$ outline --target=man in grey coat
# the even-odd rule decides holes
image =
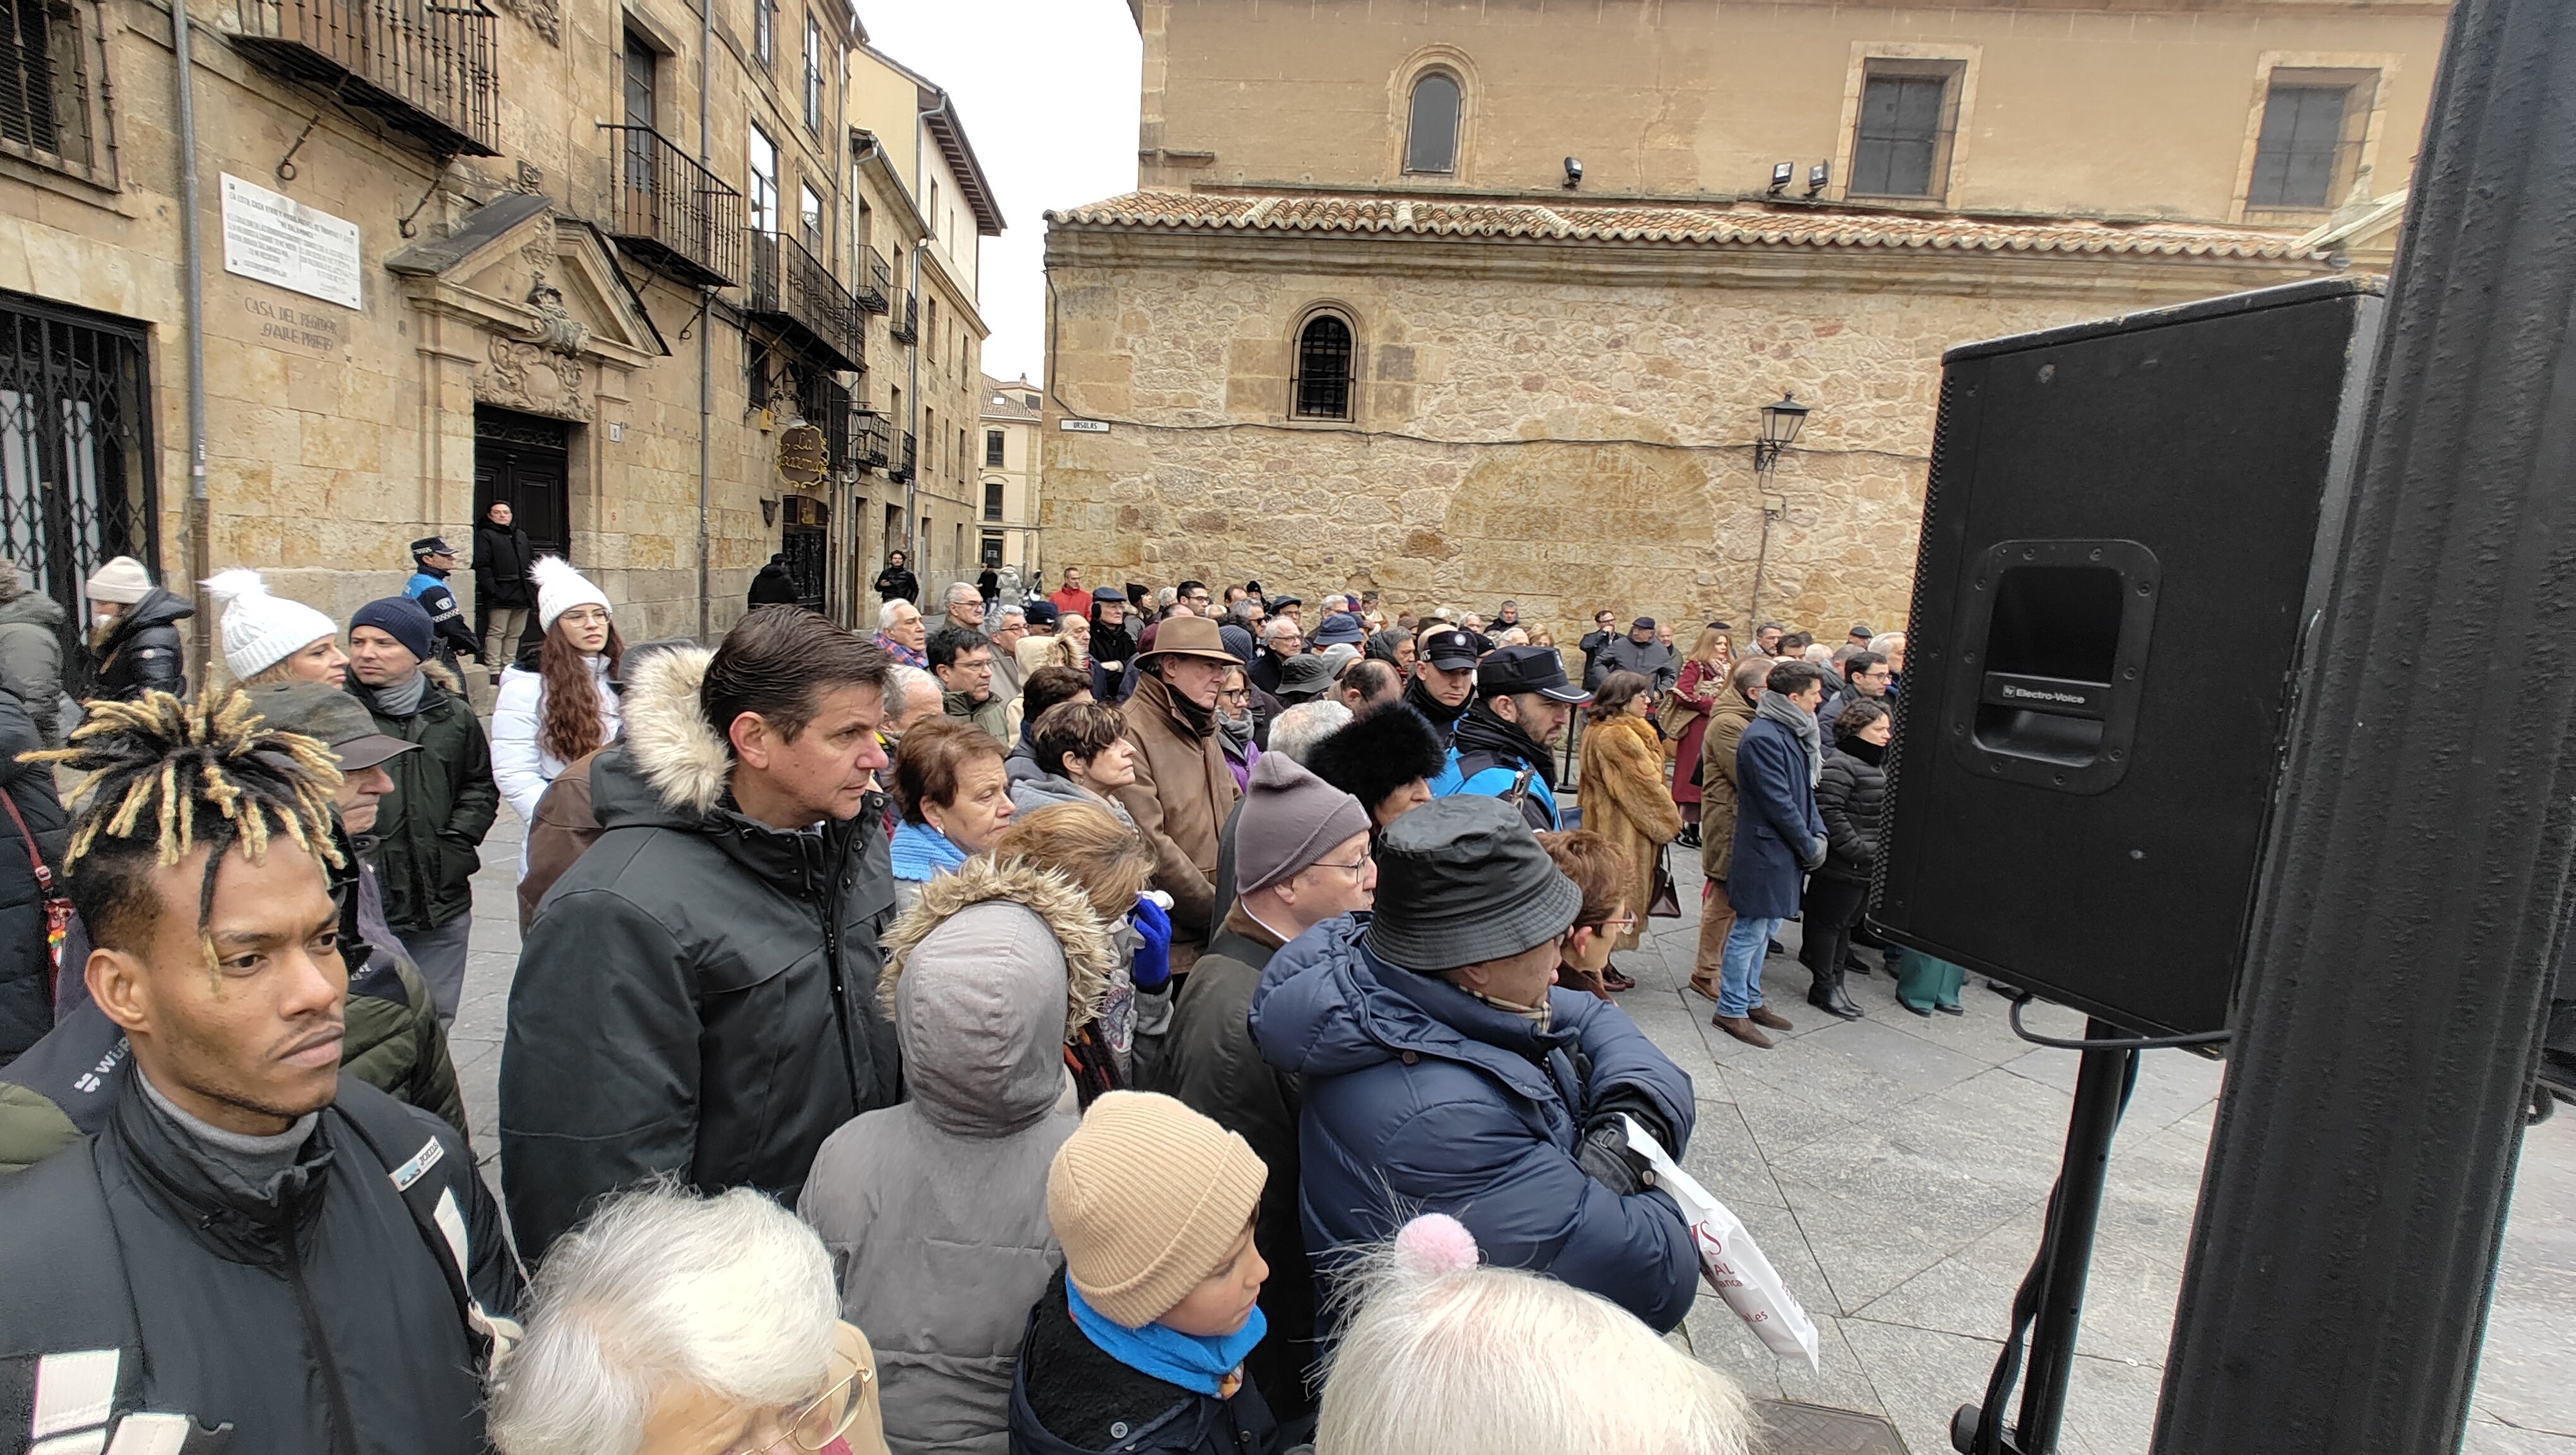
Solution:
[[[1658,639],[1657,624],[1651,617],[1637,617],[1626,636],[1606,642],[1591,659],[1586,685],[1588,690],[1598,690],[1599,683],[1615,672],[1633,672],[1648,678],[1653,693],[1658,696],[1675,684],[1678,672],[1673,649]]]
[[[1070,1006],[1097,1007],[1116,961],[1084,895],[1054,875],[980,856],[923,885],[919,902],[888,938],[889,977],[909,1100],[853,1119],[824,1141],[797,1206],[832,1254],[844,1318],[869,1332],[878,1359],[886,1447],[902,1451],[1005,1455],[1014,1365],[1029,1315],[1063,1260],[1045,1212],[1050,1160],[1077,1126],[1062,1055]]]

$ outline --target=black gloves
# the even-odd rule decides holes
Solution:
[[[1603,1096],[1591,1108],[1575,1153],[1579,1167],[1589,1176],[1619,1196],[1632,1196],[1646,1190],[1644,1157],[1630,1149],[1621,1117],[1631,1117],[1670,1154],[1678,1158],[1680,1152],[1671,1125],[1649,1097],[1634,1089],[1620,1089]]]

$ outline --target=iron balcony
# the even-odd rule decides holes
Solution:
[[[826,266],[792,238],[753,229],[748,235],[751,266],[745,305],[746,313],[779,333],[791,343],[842,370],[864,370],[864,346],[857,303]]]
[[[267,70],[329,90],[342,103],[368,111],[440,155],[497,155],[498,84],[496,14],[475,0],[450,5],[426,0],[238,0],[237,46]]]
[[[672,141],[646,126],[601,124],[611,147],[610,232],[623,250],[684,285],[723,288],[742,281],[744,270],[743,198],[739,192],[708,172]]]

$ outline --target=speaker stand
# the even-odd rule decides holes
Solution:
[[[2043,1239],[2033,1266],[2015,1296],[2011,1329],[1982,1405],[1961,1405],[1951,1423],[1951,1443],[1959,1455],[2056,1455],[2074,1361],[2083,1298],[2106,1182],[2109,1151],[2133,1084],[2139,1050],[2120,1028],[2093,1018],[2087,1026],[2081,1060],[2061,1169],[2049,1203]],[[2008,1429],[2001,1419],[2022,1361],[2021,1338],[2029,1331],[2028,1368],[2018,1420]]]

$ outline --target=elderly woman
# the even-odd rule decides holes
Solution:
[[[1091,700],[1086,686],[1084,696],[1049,707],[1031,727],[1028,736],[1034,773],[1023,774],[1009,789],[1015,810],[1024,814],[1056,803],[1079,802],[1102,807],[1132,829],[1132,819],[1113,794],[1135,782],[1134,745],[1123,736],[1123,718],[1119,711]]]
[[[921,721],[904,732],[894,767],[895,800],[900,818],[891,837],[890,853],[899,909],[910,907],[923,884],[940,874],[953,872],[971,856],[989,848],[1014,815],[1002,744],[963,719],[940,717]]]
[[[1584,828],[1599,834],[1624,855],[1630,866],[1629,908],[1642,915],[1653,899],[1653,875],[1664,847],[1680,834],[1681,816],[1665,785],[1661,739],[1648,713],[1651,706],[1650,679],[1633,672],[1613,672],[1603,682],[1586,710],[1589,722],[1580,739],[1580,784]],[[1605,962],[1600,973],[1606,986],[1613,991],[1631,988],[1633,980]],[[1639,942],[1640,932],[1633,919],[1618,935],[1613,950],[1631,950]]]
[[[522,1338],[504,1362],[492,1394],[488,1435],[499,1455],[716,1455],[743,1450],[883,1452],[873,1353],[860,1330],[840,1321],[831,1260],[814,1232],[755,1190],[737,1189],[709,1198],[658,1185],[619,1195],[553,1245],[530,1290]]]
[[[1559,1455],[1563,1452],[1653,1452],[1657,1455],[1745,1455],[1756,1426],[1744,1395],[1729,1377],[1667,1344],[1633,1316],[1604,1298],[1530,1271],[1483,1266],[1469,1230],[1444,1215],[1431,1214],[1408,1223],[1352,1290],[1358,1295],[1327,1371],[1315,1455]]]

